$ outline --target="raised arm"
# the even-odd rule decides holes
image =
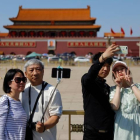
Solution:
[[[120,49],[118,47],[120,46],[113,44],[110,46],[109,46],[101,56],[99,59],[99,60],[101,63],[105,61],[106,59],[111,57],[115,55],[115,53]]]
[[[83,75],[82,80],[81,79],[82,84],[84,84],[86,86],[90,85],[88,84],[95,80],[98,75],[98,74],[100,70],[104,64],[105,60],[115,55],[115,52],[119,50],[117,50],[118,45],[113,44],[107,48],[104,53],[100,56],[99,60],[95,61],[91,67],[90,68],[87,74]]]
[[[137,88],[137,86],[132,86],[132,90],[134,93],[139,102],[140,102],[140,89]]]
[[[90,68],[88,72],[89,73],[84,74],[81,80],[82,84],[86,86],[89,86],[91,83],[92,82],[95,80],[98,75],[98,74],[100,70],[103,65],[103,63],[100,63],[98,59]]]
[[[127,69],[127,75],[126,73],[125,79],[127,83],[132,89],[132,90],[134,93],[139,102],[140,102],[140,89],[138,89],[138,87],[133,83],[133,79],[132,76],[130,76],[129,72],[130,74],[129,69]]]
[[[124,77],[121,77],[113,72],[115,79],[116,86],[116,90],[113,98],[110,103],[111,103],[111,106],[113,110],[118,110],[120,106],[120,105],[121,91],[120,93],[122,85],[122,81]]]

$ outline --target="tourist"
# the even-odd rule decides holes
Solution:
[[[21,97],[20,98],[24,109],[28,117],[28,121],[30,120],[33,109],[35,105],[35,103],[40,92],[41,94],[41,96],[40,96],[36,106],[35,108],[35,112],[31,123],[36,125],[33,126],[35,127],[32,127],[33,136],[33,140],[56,140],[56,125],[58,122],[62,113],[62,107],[61,96],[58,90],[55,90],[54,94],[51,100],[51,98],[50,98],[53,92],[54,88],[55,87],[51,85],[44,81],[43,82],[44,70],[44,66],[43,62],[37,59],[30,59],[30,60],[26,62],[24,67],[25,71],[25,74],[29,81],[29,82],[26,86],[24,92],[21,93]],[[44,116],[43,117],[44,110],[45,112]],[[47,106],[47,111],[46,109]],[[41,92],[42,90],[42,94]]]
[[[140,83],[136,83],[134,84],[131,71],[129,69],[126,63],[122,61],[116,61],[113,66],[112,68],[114,83],[115,81],[115,86],[112,86],[110,90],[111,94],[110,95],[110,100],[112,108],[112,109],[116,111],[115,121],[114,134],[114,140],[140,140]]]
[[[27,120],[27,116],[25,112],[19,99],[19,94],[24,90],[27,79],[28,78],[24,77],[24,73],[19,69],[11,69],[6,73],[3,84],[3,89],[6,94],[1,97],[0,100],[0,140],[25,140],[25,133]]]
[[[82,84],[83,99],[85,115],[84,120],[84,135],[83,140],[113,140],[113,131],[114,117],[114,113],[109,102],[109,98],[110,88],[105,79],[108,75],[110,71],[110,67],[113,61],[112,56],[114,56],[117,51],[117,45],[113,44],[114,45],[109,46],[104,53],[98,53],[94,55],[93,59],[93,63],[88,72],[89,73],[84,74],[81,80]]]

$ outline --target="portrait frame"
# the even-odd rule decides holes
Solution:
[[[56,48],[56,41],[54,40],[48,40],[48,50],[55,50]]]

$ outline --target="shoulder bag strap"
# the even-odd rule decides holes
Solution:
[[[10,106],[9,98],[7,97],[8,104],[8,108],[7,117],[8,119],[8,117]],[[8,135],[8,139],[10,139],[9,134],[7,133]],[[6,130],[8,131],[7,128]],[[7,94],[7,96],[8,96],[8,95]]]
[[[8,101],[8,113],[9,113],[9,108],[10,108],[10,102],[9,102],[9,98],[7,97],[7,101]],[[8,96],[8,95],[7,95]]]
[[[42,115],[44,111],[43,105],[44,107],[44,93],[42,93]],[[48,83],[46,82],[44,85],[44,90],[45,88],[46,87]],[[43,122],[41,123],[44,123],[44,119],[43,117]]]
[[[10,107],[10,103],[8,98],[8,111]]]
[[[32,117],[33,118],[36,107],[38,101],[40,96],[42,93],[44,89],[47,84],[46,82],[44,86],[44,82],[42,82],[42,88],[39,94],[38,95],[38,96],[35,102],[34,107],[31,114],[31,87],[30,85],[29,92],[29,102],[30,110],[30,114],[29,123],[33,122],[32,121]]]

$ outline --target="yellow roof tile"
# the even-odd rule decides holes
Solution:
[[[109,36],[112,37],[110,36],[115,37],[122,37],[126,36],[122,33],[114,33],[116,34],[110,33],[104,33],[104,37],[107,37]]]
[[[10,20],[15,21],[79,21],[96,20],[96,18],[91,18],[90,15],[90,8],[88,5],[86,9],[22,9],[22,5],[20,8],[19,6],[19,11],[17,17],[15,18],[10,18]]]
[[[25,25],[21,26],[23,25],[19,26],[21,25],[7,25],[9,26],[4,26],[4,28],[9,29],[84,29],[82,30],[87,29],[92,29],[101,28],[101,26],[97,25],[77,25],[79,26],[75,25],[71,26],[72,25],[67,26],[69,25],[64,26],[66,25],[61,26],[63,25],[57,26],[59,25],[55,26],[57,25],[53,25],[43,26],[45,25],[41,26],[40,25],[38,26],[35,25],[35,26],[28,25],[30,26]]]
[[[0,33],[0,37],[4,37],[8,36],[8,33]]]

